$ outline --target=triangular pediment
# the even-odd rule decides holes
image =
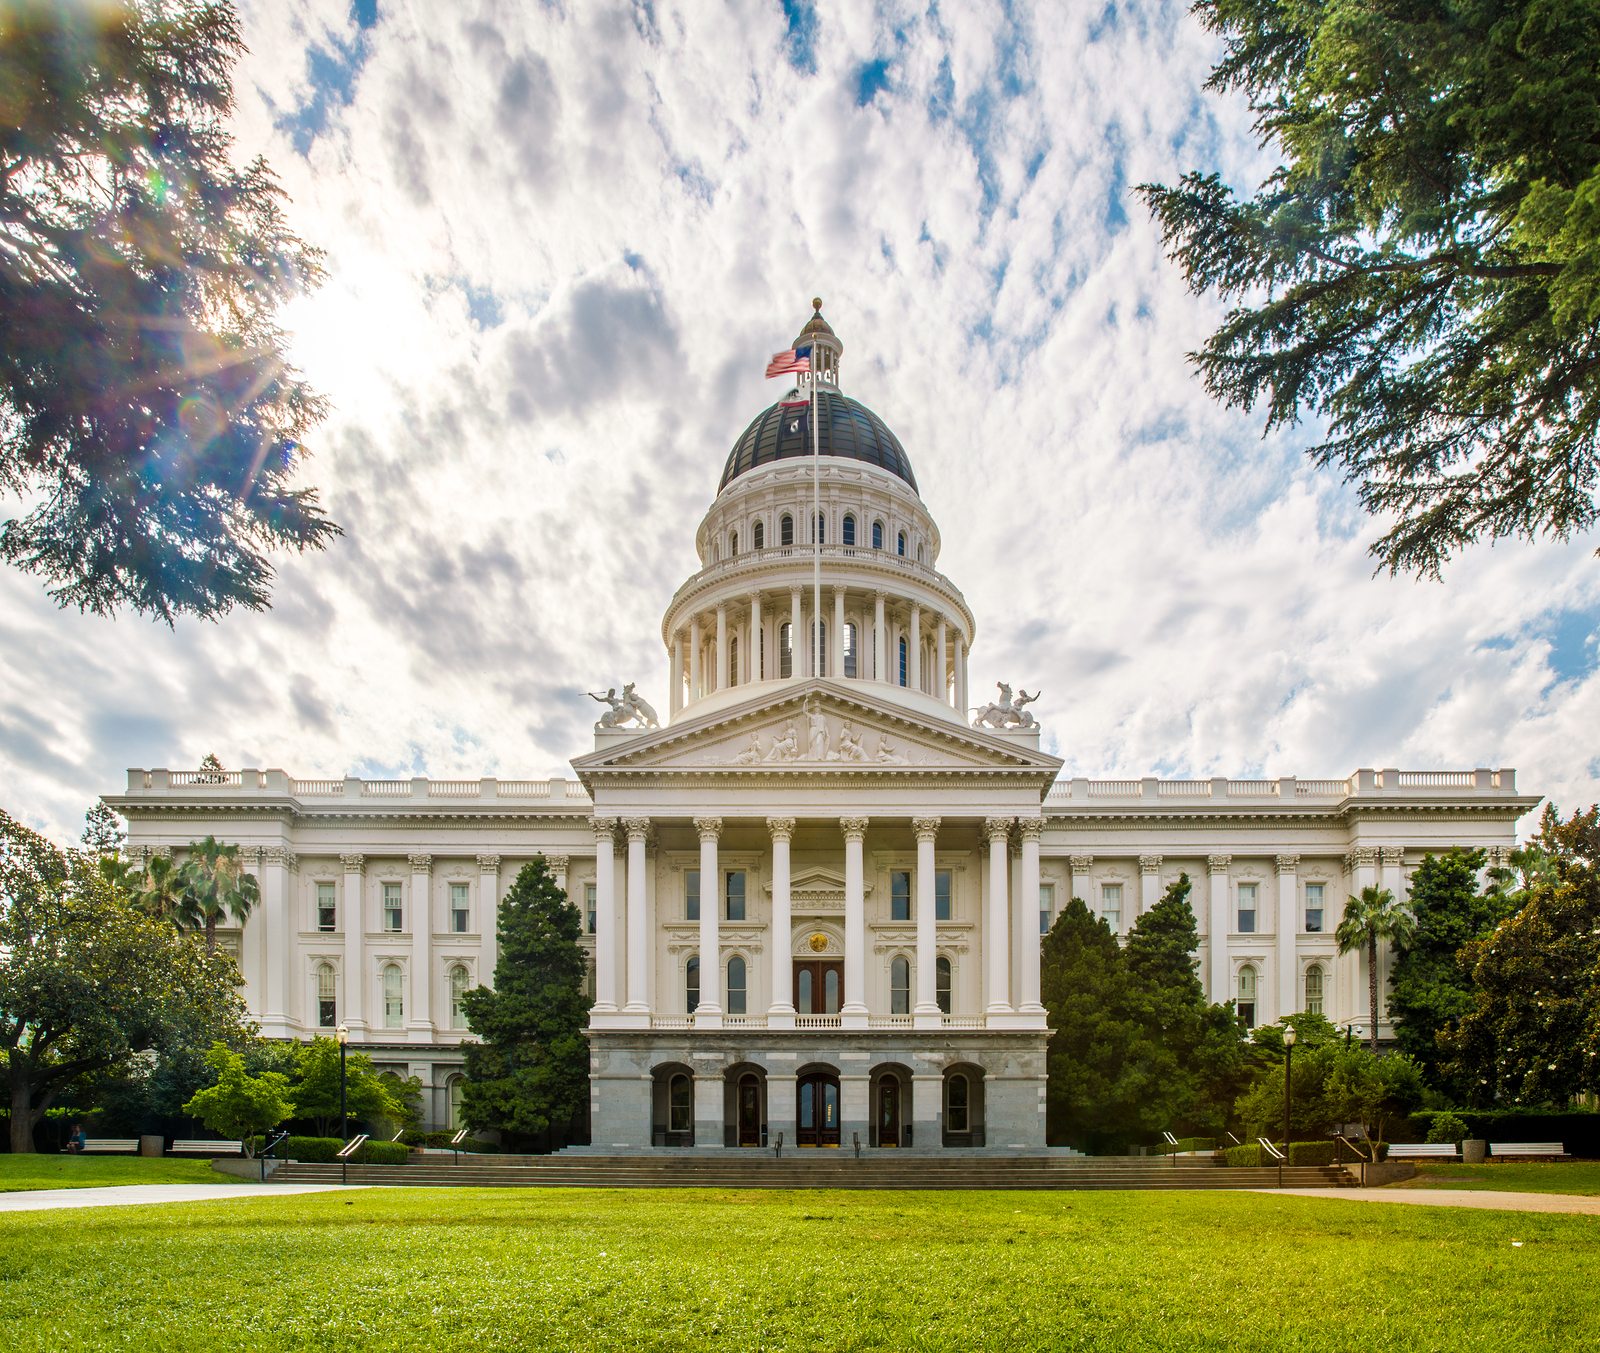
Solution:
[[[650,731],[573,761],[580,776],[606,772],[767,773],[781,774],[945,771],[1042,773],[1052,777],[1062,763],[1029,746],[916,711],[872,693],[871,685],[817,680],[796,685],[706,714],[682,719],[667,728]]]

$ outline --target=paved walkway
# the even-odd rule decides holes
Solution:
[[[271,1185],[241,1183],[237,1184],[158,1184],[15,1191],[0,1193],[0,1213],[79,1207],[97,1207],[224,1200],[241,1198],[313,1193],[337,1190],[345,1186],[331,1184]]]
[[[1255,1191],[1340,1200],[1505,1210],[1527,1212],[1565,1213],[1600,1215],[1600,1196],[1588,1196],[1501,1191],[1453,1189],[1406,1189],[1390,1186],[1379,1188],[1299,1189],[1263,1189]]]

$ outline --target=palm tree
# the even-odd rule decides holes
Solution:
[[[208,956],[216,951],[216,927],[231,914],[242,925],[259,899],[259,887],[256,878],[244,870],[237,845],[225,845],[208,835],[204,840],[192,843],[183,870],[193,902],[193,922],[204,926]]]
[[[1349,895],[1343,916],[1334,934],[1341,954],[1366,948],[1369,968],[1370,1044],[1372,1052],[1377,1053],[1379,984],[1378,947],[1380,939],[1402,947],[1411,942],[1416,924],[1409,910],[1397,901],[1390,890],[1369,885],[1357,896]]]
[[[132,878],[137,909],[156,918],[170,920],[179,929],[186,929],[197,923],[193,899],[185,871],[168,856],[158,854],[147,861],[142,872]]]

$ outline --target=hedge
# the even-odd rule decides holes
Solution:
[[[1216,1139],[1208,1137],[1188,1137],[1178,1139],[1176,1146],[1163,1142],[1155,1148],[1158,1154],[1170,1154],[1211,1151],[1217,1147]]]
[[[273,1156],[308,1163],[330,1163],[337,1161],[337,1154],[345,1144],[341,1139],[304,1136],[291,1136],[274,1149]],[[368,1140],[348,1159],[351,1164],[401,1164],[409,1160],[411,1152],[403,1143]],[[251,1140],[252,1153],[260,1154],[264,1139],[257,1137]]]
[[[497,1144],[485,1138],[470,1137],[458,1144],[452,1141],[455,1131],[437,1131],[424,1134],[419,1130],[411,1129],[403,1133],[401,1140],[412,1146],[426,1146],[432,1148],[445,1148],[469,1152],[489,1154],[500,1153],[502,1148]]]
[[[1425,1142],[1436,1114],[1450,1111],[1467,1124],[1467,1137],[1492,1141],[1513,1142],[1530,1141],[1560,1141],[1571,1155],[1600,1159],[1600,1113],[1592,1111],[1549,1111],[1510,1109],[1455,1109],[1419,1111],[1390,1131],[1396,1139],[1411,1142]]]
[[[1322,1166],[1335,1164],[1335,1143],[1331,1141],[1290,1143],[1287,1164],[1295,1166]],[[1268,1165],[1276,1165],[1276,1161],[1270,1157],[1264,1160],[1262,1148],[1257,1143],[1225,1148],[1222,1154],[1226,1165],[1234,1167]],[[1350,1163],[1350,1153],[1341,1149],[1343,1162]]]

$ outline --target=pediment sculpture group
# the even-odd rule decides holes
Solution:
[[[837,735],[833,734],[826,716],[813,698],[803,707],[807,731],[803,740],[793,719],[789,721],[781,734],[774,734],[770,745],[764,746],[760,732],[751,733],[749,745],[729,763],[743,766],[797,762],[824,762],[893,765],[908,765],[908,758],[894,746],[886,734],[878,731],[872,751],[864,747],[863,733],[855,729],[848,718],[843,720]]]

